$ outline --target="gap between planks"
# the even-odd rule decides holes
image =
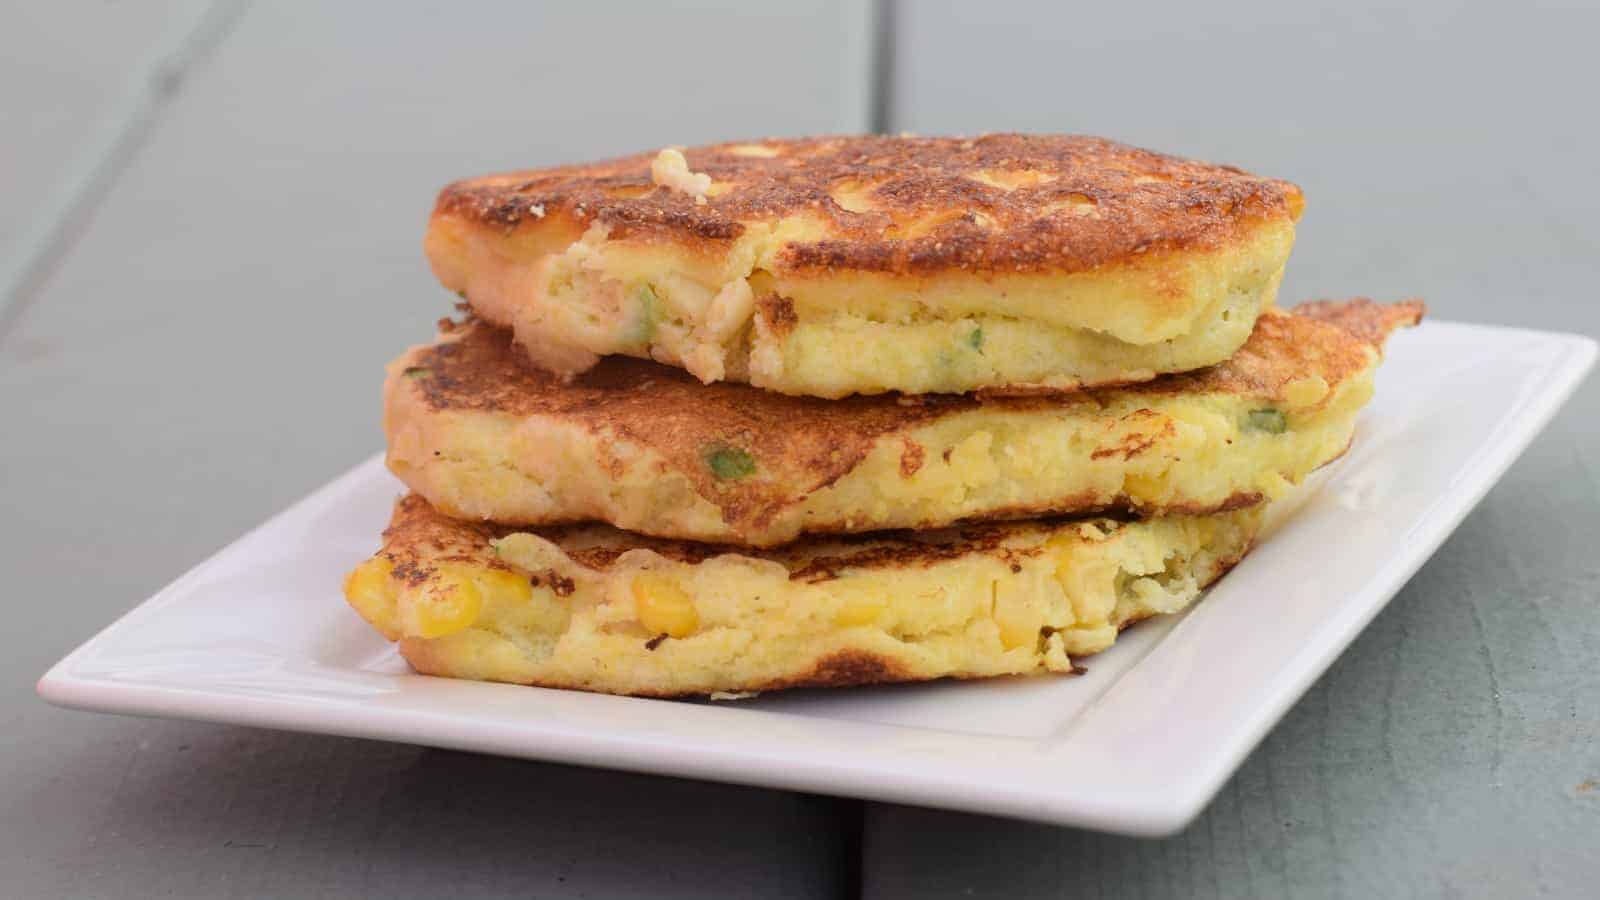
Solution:
[[[247,6],[245,0],[218,0],[209,5],[175,44],[156,55],[143,69],[136,88],[102,130],[100,141],[61,179],[61,187],[19,242],[16,251],[0,268],[0,343],[9,337],[27,309],[85,231],[102,202],[145,143],[164,113],[179,94],[187,77],[230,33]]]

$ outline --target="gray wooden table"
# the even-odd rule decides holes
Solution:
[[[0,474],[0,569],[8,585],[0,697],[0,895],[32,898],[122,896],[840,896],[1593,896],[1600,871],[1600,385],[1589,384],[1456,534],[1265,742],[1193,828],[1167,841],[1141,841],[956,814],[511,761],[389,744],[57,711],[32,696],[32,681],[54,660],[172,577],[376,448],[379,367],[401,345],[425,338],[447,300],[431,283],[417,245],[433,189],[452,177],[495,169],[739,136],[885,128],[926,133],[1010,129],[1095,132],[1282,175],[1305,186],[1310,202],[1284,296],[1423,294],[1438,316],[1600,334],[1600,173],[1595,10],[1429,4],[1399,13],[1347,3],[1321,13],[1244,0],[1152,12],[1077,5],[895,3],[889,13],[854,3],[532,6],[437,7],[169,2],[125,6],[85,1],[0,9]]]

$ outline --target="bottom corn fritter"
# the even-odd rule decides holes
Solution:
[[[1104,518],[993,523],[922,532],[808,540],[762,551],[642,537],[601,525],[525,529],[454,520],[413,494],[398,501],[381,550],[348,575],[345,597],[421,673],[635,695],[666,696],[1071,671],[1074,657],[1109,648],[1121,628],[1149,616],[1182,610],[1247,552],[1260,526],[1264,506],[1200,516],[1176,516],[1133,522]]]

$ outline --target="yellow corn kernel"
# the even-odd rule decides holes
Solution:
[[[391,640],[396,640],[402,633],[396,614],[397,587],[392,578],[392,564],[386,558],[375,556],[360,564],[347,575],[343,587],[344,594],[349,604],[375,628]]]
[[[1169,489],[1163,478],[1158,475],[1129,474],[1124,477],[1123,492],[1131,501],[1145,503],[1156,503],[1166,500],[1169,493]]]
[[[492,605],[519,605],[529,603],[532,599],[532,585],[527,577],[505,569],[484,569],[474,574],[473,580],[483,596],[485,603]]]
[[[1289,406],[1296,408],[1310,407],[1322,401],[1330,391],[1330,387],[1326,380],[1319,376],[1313,375],[1293,380],[1286,384],[1283,390],[1283,395]]]
[[[1171,446],[1178,450],[1190,450],[1203,446],[1207,441],[1225,437],[1234,431],[1234,424],[1231,418],[1213,409],[1200,404],[1177,401],[1166,412],[1175,426],[1175,433]]]
[[[686,637],[698,628],[698,615],[692,600],[683,589],[664,576],[645,571],[637,576],[632,585],[637,619],[647,631],[675,638]]]
[[[475,622],[483,608],[483,594],[471,574],[458,567],[441,566],[435,576],[411,599],[411,633],[422,638],[438,638],[465,630]]]
[[[1057,557],[1055,576],[1070,603],[1075,622],[1084,625],[1106,621],[1115,603],[1116,598],[1114,583],[1117,567],[1102,560],[1089,563],[1085,557],[1093,558],[1089,553],[1081,555],[1075,552],[1075,543],[1071,539],[1055,538],[1047,544],[1047,550]]]
[[[863,597],[844,600],[834,615],[834,624],[839,627],[849,627],[874,623],[887,607],[886,601],[876,597]]]
[[[547,587],[536,589],[526,574],[494,568],[485,568],[473,572],[473,580],[483,597],[483,610],[478,618],[480,622],[492,623],[491,630],[555,636],[565,631],[570,621],[570,604]]]
[[[1044,625],[1044,612],[1035,605],[1025,603],[1013,592],[1002,592],[996,599],[994,615],[1002,644],[1007,650],[1021,647],[1034,648]]]

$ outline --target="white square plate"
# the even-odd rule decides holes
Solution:
[[[394,740],[530,758],[969,810],[1142,835],[1173,833],[1197,814],[1256,743],[1443,541],[1568,397],[1595,360],[1596,343],[1584,337],[1438,322],[1396,335],[1351,453],[1307,482],[1258,548],[1187,615],[1155,620],[1126,632],[1113,649],[1087,660],[1087,675],[775,694],[737,703],[693,703],[627,698],[417,676],[343,602],[338,587],[345,571],[372,551],[400,487],[374,458],[232,543],[59,662],[38,684],[44,698],[64,706]]]

